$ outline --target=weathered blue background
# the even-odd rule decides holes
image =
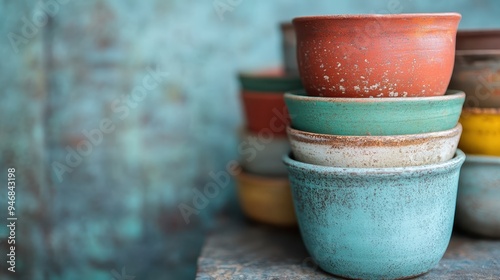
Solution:
[[[208,174],[224,172],[227,163],[238,157],[236,132],[243,123],[238,94],[236,71],[278,65],[281,57],[278,23],[298,15],[344,13],[389,13],[395,6],[405,12],[457,11],[463,13],[462,28],[500,27],[500,2],[493,0],[363,1],[211,0],[161,0],[139,1],[101,0],[78,1],[73,0],[13,1],[3,0],[0,9],[2,23],[0,27],[0,97],[0,182],[6,182],[6,168],[17,168],[17,274],[6,272],[7,228],[0,225],[0,279],[118,279],[123,270],[137,279],[178,279],[194,277],[196,261],[205,233],[216,225],[216,216],[237,215],[232,184],[219,190],[219,194],[186,223],[177,207],[182,203],[193,206],[193,191],[215,180]],[[87,148],[82,144],[88,141],[83,131],[98,130],[103,119],[111,128]],[[6,222],[7,210],[6,183],[0,183],[0,221]],[[67,165],[68,150],[83,150],[85,155],[71,167]],[[54,161],[69,167],[63,174],[54,171]],[[126,101],[131,93],[138,94],[137,101]],[[139,89],[145,77],[149,83],[146,89]],[[151,69],[160,71],[151,77]]]

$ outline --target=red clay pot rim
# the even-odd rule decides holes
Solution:
[[[418,13],[396,14],[351,14],[329,15],[325,15],[305,16],[297,17],[292,20],[293,23],[305,21],[333,20],[342,19],[356,19],[360,20],[371,19],[397,19],[420,18],[462,18],[461,14],[453,12],[449,12],[447,13]]]
[[[377,97],[372,98],[366,97],[326,97],[310,96],[306,95],[304,90],[299,90],[290,92],[286,92],[284,96],[285,98],[306,101],[326,102],[345,103],[395,103],[403,101],[408,102],[435,101],[443,101],[457,99],[465,99],[466,94],[463,91],[450,89],[446,91],[445,95],[437,96],[415,97],[397,97],[383,98]],[[296,94],[300,92],[304,94]]]

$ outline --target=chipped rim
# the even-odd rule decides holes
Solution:
[[[283,156],[283,161],[289,170],[296,170],[300,172],[308,173],[308,175],[321,176],[327,175],[339,178],[358,176],[362,176],[362,178],[372,177],[374,178],[395,177],[399,178],[418,177],[422,175],[428,175],[446,173],[455,169],[459,169],[467,156],[458,148],[453,158],[447,161],[440,163],[416,166],[381,168],[348,168],[340,167],[322,166],[301,162],[293,158],[293,152]],[[314,186],[317,187],[326,187],[324,186]],[[323,177],[325,182],[327,178]],[[291,175],[292,178],[296,176]],[[330,188],[335,188],[334,186]]]
[[[353,98],[343,97],[328,97],[308,96],[305,89],[298,90],[285,92],[284,96],[285,100],[288,99],[302,101],[311,101],[323,103],[386,103],[409,102],[429,102],[446,101],[458,99],[465,99],[466,94],[462,91],[458,90],[447,90],[445,95],[437,96],[413,97],[383,97],[385,98],[375,97],[371,98],[367,97],[357,97]]]
[[[338,20],[339,19],[355,19],[359,20],[374,19],[398,19],[421,18],[449,18],[460,19],[462,18],[461,14],[453,12],[449,12],[447,13],[423,13],[389,14],[350,14],[328,15],[300,16],[293,19],[292,22],[295,23],[311,21]]]
[[[308,132],[295,129],[290,126],[287,126],[287,134],[290,140],[296,141],[300,143],[307,143],[315,145],[328,145],[337,144],[342,147],[350,147],[354,146],[359,147],[366,147],[377,146],[382,147],[397,148],[398,146],[416,144],[425,144],[432,140],[443,139],[452,139],[457,136],[460,136],[462,132],[462,125],[459,122],[454,128],[447,130],[434,132],[414,134],[396,135],[384,135],[380,136],[368,135],[357,136],[324,134]]]

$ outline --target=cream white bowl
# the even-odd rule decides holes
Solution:
[[[288,127],[287,131],[292,151],[297,160],[306,163],[325,166],[365,168],[379,168],[413,166],[441,163],[451,159],[456,151],[463,127],[458,123],[453,129],[437,132],[417,134],[386,136],[344,136],[320,134],[301,131]]]
[[[241,141],[239,145],[238,150],[240,157],[239,161],[242,168],[249,173],[252,174],[264,176],[287,176],[287,171],[285,166],[282,161],[282,157],[290,152],[290,146],[286,136],[276,135],[261,137],[259,134],[248,131],[243,131],[240,135]]]

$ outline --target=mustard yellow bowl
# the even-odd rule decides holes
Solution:
[[[462,135],[458,147],[467,154],[485,155],[496,156],[500,156],[500,108],[464,108],[459,121],[463,127]]]
[[[268,177],[264,177],[250,174],[243,171],[237,176],[238,190],[238,195],[241,207],[246,216],[254,220],[259,222],[277,226],[291,226],[296,225],[296,220],[294,210],[292,197],[289,182],[287,177],[278,178]]]

